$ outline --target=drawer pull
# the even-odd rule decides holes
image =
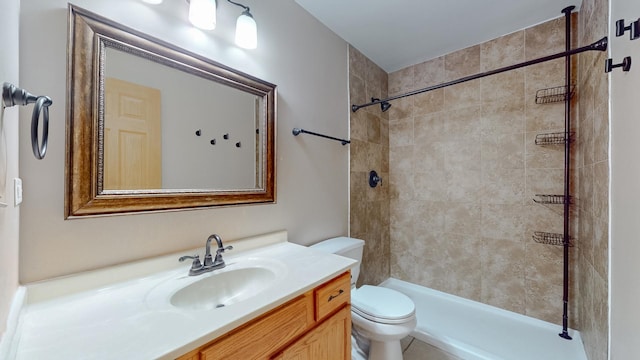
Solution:
[[[330,295],[328,299],[328,302],[333,300],[333,299],[338,297],[339,296],[344,293],[344,290],[340,289],[337,294],[338,295]]]

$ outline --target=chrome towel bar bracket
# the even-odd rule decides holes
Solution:
[[[35,103],[32,115],[31,128],[31,134],[32,148],[34,155],[37,159],[43,159],[46,152],[48,142],[49,108],[52,104],[51,98],[47,96],[35,96],[23,89],[19,88],[12,84],[4,82],[2,89],[2,98],[4,107],[11,107],[17,105],[25,106],[32,103]],[[41,112],[43,121],[42,130],[42,142],[39,141],[38,130],[40,122],[40,116]]]

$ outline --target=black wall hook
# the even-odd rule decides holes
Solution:
[[[631,66],[631,58],[632,57],[628,56],[624,58],[622,62],[617,64],[613,64],[613,59],[610,58],[606,60],[605,65],[605,72],[608,73],[612,71],[612,70],[616,68],[621,67],[624,72],[628,72],[630,70]]]
[[[623,35],[626,31],[630,31],[630,40],[634,40],[640,38],[640,19],[632,22],[627,26],[624,25],[624,19],[616,20],[616,36],[618,37]]]

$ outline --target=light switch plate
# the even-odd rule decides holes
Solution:
[[[14,192],[15,206],[17,206],[21,204],[22,200],[23,189],[22,188],[22,180],[19,178],[14,178]]]

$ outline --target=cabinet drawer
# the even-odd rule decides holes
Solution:
[[[337,310],[346,304],[350,302],[350,272],[347,272],[315,289],[314,295],[315,301],[315,318],[317,322]]]

